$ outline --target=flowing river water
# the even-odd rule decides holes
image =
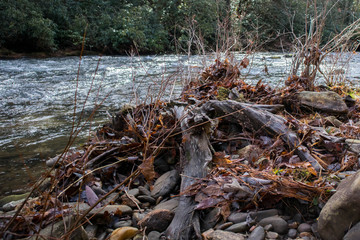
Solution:
[[[70,57],[39,59],[0,60],[0,195],[16,194],[29,190],[29,184],[35,181],[46,168],[45,160],[61,152],[66,145],[71,132],[74,115],[74,99],[76,94],[77,99],[76,118],[77,122],[84,108],[84,119],[90,116],[96,106],[101,105],[90,124],[85,125],[84,130],[80,134],[77,143],[84,143],[89,136],[96,128],[109,121],[109,115],[115,114],[124,104],[145,101],[146,97],[158,97],[161,86],[160,82],[169,82],[168,86],[160,92],[164,100],[177,97],[181,92],[182,84],[193,77],[206,66],[213,63],[215,56],[202,57],[198,56],[172,55],[130,57],[124,56],[84,56],[80,62],[78,57]],[[260,79],[274,87],[281,86],[289,73],[291,66],[291,57],[285,54],[271,53],[261,53],[249,56],[251,61],[250,66],[240,71],[248,83],[255,83]],[[355,55],[344,65],[348,70],[346,77],[353,85],[358,85],[360,78],[360,55]],[[240,62],[244,58],[244,54],[234,54],[236,62]],[[266,65],[268,71],[264,71]]]

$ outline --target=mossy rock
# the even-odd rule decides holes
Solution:
[[[0,206],[2,206],[10,202],[15,201],[21,200],[27,198],[30,193],[28,192],[23,194],[17,195],[11,195],[4,197],[0,199]]]
[[[217,98],[217,99],[221,101],[226,100],[228,99],[230,92],[230,90],[226,88],[222,87],[219,87],[217,93],[218,91]]]

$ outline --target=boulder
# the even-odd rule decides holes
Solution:
[[[339,185],[336,190],[336,192],[329,200],[325,205],[320,214],[318,222],[318,231],[320,235],[323,239],[331,240],[335,240],[342,239],[349,228],[353,225],[360,221],[360,207],[359,203],[360,199],[360,170],[357,173],[344,179]]]
[[[327,112],[328,113],[343,114],[348,112],[348,108],[341,96],[336,93],[331,91],[325,92],[318,92],[305,91],[298,93],[297,98],[300,102],[300,106],[305,108],[310,109],[317,111]]]

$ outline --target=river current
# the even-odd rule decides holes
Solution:
[[[71,132],[74,115],[74,105],[75,93],[77,98],[76,117],[76,123],[83,112],[83,119],[88,118],[96,106],[101,105],[90,124],[86,124],[78,139],[78,143],[84,143],[96,128],[109,121],[109,115],[114,115],[124,104],[148,101],[160,96],[165,100],[177,97],[181,92],[182,84],[197,76],[198,72],[213,63],[215,56],[208,56],[162,55],[156,56],[129,57],[125,56],[84,56],[80,62],[79,57],[70,57],[39,59],[26,58],[14,60],[0,60],[0,196],[23,192],[29,189],[29,183],[35,181],[46,168],[45,160],[61,152],[66,145]],[[247,57],[251,60],[249,67],[240,71],[248,83],[255,83],[260,79],[274,87],[282,86],[291,68],[291,58],[288,54],[268,53],[260,53]],[[346,76],[350,83],[358,85],[360,78],[360,55],[354,55],[343,67],[347,69]],[[242,54],[235,54],[234,62],[239,62],[246,56]],[[161,86],[161,82],[169,82],[166,87]]]

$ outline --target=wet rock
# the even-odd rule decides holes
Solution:
[[[112,233],[110,237],[110,240],[124,240],[132,238],[139,232],[137,228],[131,227],[120,227],[122,228],[115,229]]]
[[[147,214],[147,215],[137,224],[143,228],[147,227],[146,228],[146,232],[156,231],[161,232],[165,231],[171,222],[174,216],[174,213],[168,210],[162,209],[158,209],[160,210],[155,210]]]
[[[341,182],[336,190],[336,192],[329,200],[325,205],[320,214],[318,222],[318,231],[320,235],[323,239],[332,240],[340,239],[344,236],[346,231],[350,228],[353,223],[359,222],[360,218],[360,205],[358,204],[360,200],[360,172],[353,175],[348,177]]]
[[[278,214],[278,210],[276,209],[267,209],[269,210],[264,210],[256,212],[251,212],[250,214],[251,218],[255,219],[256,221],[260,221],[265,218],[275,216],[279,215]]]
[[[62,220],[53,224],[51,224],[46,227],[40,231],[39,235],[35,235],[30,238],[32,240],[46,238],[44,239],[60,238],[64,235],[65,231],[65,226],[67,230],[76,221],[75,217],[71,216],[67,216]],[[70,239],[75,240],[88,240],[89,238],[87,234],[87,233],[82,226],[77,228],[73,232],[70,237]]]
[[[311,225],[306,223],[303,223],[299,225],[297,229],[297,230],[299,233],[304,232],[312,232]]]
[[[158,178],[155,183],[154,186],[153,190],[151,192],[151,196],[155,198],[157,198],[160,196],[165,196],[170,194],[173,189],[177,186],[180,179],[179,173],[175,170],[174,170],[167,172]]]
[[[278,239],[279,235],[278,233],[269,231],[269,232],[266,233],[266,238],[271,239]]]
[[[329,113],[341,114],[346,113],[348,112],[348,108],[344,101],[337,93],[329,91],[330,92],[318,92],[305,91],[298,93],[297,97],[302,107],[314,110],[317,110]]]
[[[179,202],[179,198],[177,197],[175,198],[173,198],[167,201],[160,203],[154,208],[155,210],[160,209],[165,209],[175,212],[175,211],[178,206]]]
[[[246,221],[246,219],[248,215],[248,213],[245,213],[241,212],[239,213],[234,213],[230,214],[229,218],[228,216],[228,221],[235,223],[238,223]]]
[[[238,223],[234,224],[231,226],[225,229],[225,231],[228,231],[236,233],[242,233],[247,231],[248,229],[249,231],[249,227],[247,223],[248,222],[241,222],[243,223]]]
[[[248,239],[249,240],[264,240],[265,238],[265,232],[263,227],[259,226],[255,228],[250,235]]]
[[[245,239],[243,235],[242,234],[225,231],[220,230],[216,230],[207,235],[207,239],[210,240],[243,240]]]
[[[160,240],[161,234],[161,233],[156,231],[152,231],[148,234],[147,239],[150,240]]]
[[[280,217],[276,216],[272,216],[274,217],[270,217],[262,219],[259,223],[260,226],[265,226],[269,224],[271,224],[273,227],[274,231],[280,234],[286,234],[288,230],[288,225],[286,221]]]
[[[205,216],[202,222],[202,228],[203,230],[207,230],[214,227],[219,220],[220,220],[221,214],[221,208],[217,207],[215,207],[207,214]]]
[[[153,197],[146,195],[139,195],[137,198],[139,201],[145,203],[143,202],[147,202],[153,205],[154,203],[155,205],[156,201]]]
[[[288,237],[292,238],[296,238],[297,234],[297,230],[295,229],[289,229],[288,234],[287,233]]]
[[[355,224],[345,235],[343,239],[344,240],[359,240],[360,238],[360,222],[356,224]]]
[[[132,221],[130,220],[126,220],[128,221],[120,221],[116,222],[113,226],[115,229],[123,227],[127,227],[132,225]]]

